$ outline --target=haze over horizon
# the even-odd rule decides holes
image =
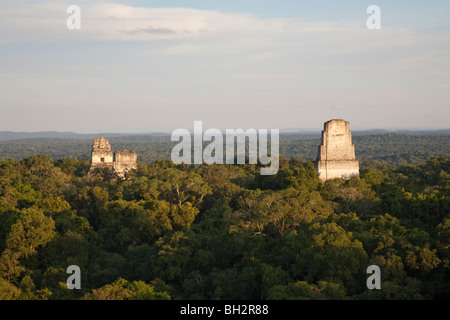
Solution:
[[[56,131],[51,130],[47,131],[0,131],[0,141],[9,140],[28,138],[56,137],[71,138],[77,136],[87,136],[89,139],[95,136],[107,135],[108,136],[124,136],[131,135],[129,136],[139,135],[143,136],[148,135],[157,135],[161,134],[165,135],[169,135],[174,131],[170,130],[161,130],[137,132],[125,131],[121,132],[105,131],[88,132],[66,131]],[[436,128],[432,129],[420,128],[387,128],[383,129],[377,128],[357,128],[351,130],[354,134],[367,133],[407,133],[409,132],[413,134],[422,132],[435,134],[436,133],[450,134],[450,128]],[[281,128],[279,132],[282,134],[315,134],[319,135],[324,128]],[[193,132],[192,128],[185,128],[192,132]],[[225,134],[225,129],[220,129],[220,130]],[[249,129],[247,128],[232,128],[235,129]],[[203,128],[204,131],[211,128]]]
[[[0,131],[29,132],[49,131],[87,133],[135,133],[170,132],[178,128],[192,129],[194,120],[203,120],[203,128],[263,128],[321,130],[324,122],[336,118],[349,121],[351,131],[381,129],[448,129],[450,121],[450,2],[442,0],[422,1],[376,1],[381,10],[381,30],[369,30],[366,26],[368,1],[331,1],[257,0],[237,1],[186,0],[152,1],[111,0],[57,1],[5,0],[0,3]],[[77,4],[81,9],[81,30],[67,30],[67,6]]]

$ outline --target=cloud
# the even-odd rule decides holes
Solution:
[[[448,42],[449,32],[445,31],[427,36],[405,29],[385,27],[378,31],[368,30],[362,21],[306,21],[299,18],[264,18],[256,15],[184,8],[150,8],[87,0],[79,2],[81,10],[81,30],[68,30],[66,26],[66,9],[71,1],[50,1],[37,3],[33,1],[6,1],[1,4],[0,17],[0,43],[22,42],[27,43],[82,43],[88,41],[98,43],[105,42],[145,42],[169,40],[144,49],[140,54],[178,56],[212,56],[234,64],[241,63],[246,66],[246,71],[232,70],[232,74],[256,77],[260,74],[279,74],[288,77],[292,74],[300,74],[313,79],[327,72],[327,81],[339,81],[343,68],[347,68],[344,75],[358,83],[362,73],[380,75],[420,70],[430,72],[448,74],[448,69],[442,69],[450,51]]]
[[[31,41],[35,39],[51,41],[68,39],[73,40],[75,31],[78,38],[83,39],[114,41],[146,41],[167,38],[189,38],[232,35],[277,34],[323,32],[329,31],[333,26],[329,24],[306,22],[299,19],[277,19],[261,18],[255,15],[238,13],[225,13],[209,10],[201,10],[185,8],[155,8],[135,7],[114,3],[97,3],[90,1],[83,2],[79,5],[81,9],[81,30],[73,31],[67,30],[65,22],[68,17],[66,10],[69,3],[64,1],[49,1],[44,3],[17,4],[16,2],[8,2],[2,6],[0,13],[1,38],[3,42],[14,41]]]
[[[128,120],[131,127],[137,117],[124,118],[120,112],[109,113],[111,106],[118,110],[124,106],[135,112],[142,124],[176,126],[198,116],[219,122],[210,126],[217,127],[226,123],[247,127],[305,126],[314,121],[320,122],[331,114],[341,117],[360,117],[361,126],[375,117],[379,123],[395,122],[395,117],[386,117],[386,113],[410,115],[408,110],[428,105],[430,111],[448,118],[448,87],[450,47],[448,30],[429,33],[397,28],[382,23],[382,30],[367,30],[363,13],[361,21],[311,21],[298,18],[268,18],[255,15],[183,8],[143,8],[120,4],[86,0],[78,2],[81,9],[81,30],[66,29],[67,7],[73,1],[4,1],[0,2],[0,44],[13,43],[0,48],[0,93],[5,105],[12,106],[0,124],[14,130],[13,125],[37,125],[31,116],[28,123],[22,123],[21,115],[37,105],[44,125],[44,117],[49,123],[46,129],[54,125],[54,110],[62,103],[61,118],[70,110],[84,111],[83,119],[94,110],[99,114],[108,111],[112,127]],[[82,121],[67,118],[67,125],[79,126]],[[364,103],[382,107],[361,108]],[[96,129],[97,121],[92,116],[91,127]]]
[[[157,34],[166,35],[175,34],[177,33],[173,30],[168,28],[148,27],[150,28],[137,28],[133,30],[125,31],[123,32],[133,35],[138,35],[144,33],[144,34],[148,33],[153,34]]]

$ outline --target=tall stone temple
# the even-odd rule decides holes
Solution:
[[[318,155],[315,164],[316,170],[319,174],[320,179],[324,181],[335,178],[341,178],[348,179],[354,175],[359,175],[359,161],[355,159],[355,150],[352,141],[351,131],[349,129],[349,122],[339,119],[334,119],[329,121],[325,122],[323,131],[322,132],[321,144],[318,149]]]
[[[109,142],[106,138],[102,137],[98,137],[94,139],[91,156],[91,164],[89,172],[91,172],[98,168],[106,168],[116,173],[119,177],[124,178],[126,177],[126,173],[131,170],[137,169],[137,156],[136,152],[124,150],[125,151],[117,151],[113,153],[111,150],[111,146]]]

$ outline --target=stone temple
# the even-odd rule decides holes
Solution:
[[[355,159],[355,150],[352,141],[351,131],[349,129],[349,122],[339,119],[335,119],[325,122],[323,131],[322,132],[321,144],[318,149],[318,155],[315,164],[316,170],[319,174],[320,179],[324,181],[335,178],[349,179],[352,175],[359,175],[359,161]]]
[[[111,150],[111,146],[109,142],[105,137],[99,137],[94,139],[91,156],[91,161],[90,172],[91,172],[98,168],[106,168],[116,173],[119,177],[124,178],[126,177],[126,173],[131,170],[137,169],[137,156],[136,152],[124,150],[125,151],[116,151],[114,154]]]

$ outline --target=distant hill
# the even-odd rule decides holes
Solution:
[[[0,131],[0,141],[7,141],[23,139],[45,138],[66,139],[93,139],[99,136],[103,136],[109,138],[113,137],[128,136],[143,136],[141,135],[150,136],[154,135],[159,136],[169,135],[166,133],[152,133],[144,134],[112,133],[93,133],[85,134],[70,132],[59,132],[55,131],[37,132],[20,132],[4,131]]]
[[[352,130],[353,135],[372,134],[380,134],[397,133],[411,135],[430,135],[437,134],[450,135],[450,129],[428,130],[424,130],[402,129],[394,130],[382,129],[373,129],[369,130]]]
[[[93,139],[99,136],[103,136],[107,138],[120,137],[129,137],[162,136],[169,136],[171,133],[164,132],[138,133],[133,134],[127,133],[85,133],[87,134],[71,132],[46,131],[38,132],[24,132],[0,131],[0,141],[8,141],[24,139],[46,138],[63,139]],[[410,135],[428,135],[439,134],[450,135],[450,129],[428,130],[409,130],[401,129],[397,130],[377,129],[372,129],[368,130],[352,130],[352,135],[372,135],[377,134],[398,133]],[[285,135],[300,135],[313,137],[314,136],[320,136],[321,129],[312,129],[290,128],[285,129],[280,129],[280,134]]]
[[[18,161],[36,155],[48,155],[54,159],[68,158],[89,159],[94,138],[100,136],[108,138],[114,150],[135,150],[138,154],[138,161],[148,163],[163,159],[170,159],[170,154],[173,147],[177,142],[172,142],[168,133],[135,134],[106,133],[102,134],[82,134],[67,132],[38,132],[34,133],[14,132],[0,132],[0,161],[10,158]],[[450,129],[445,130],[427,131],[399,131],[377,130],[357,131],[353,132],[353,140],[356,156],[363,166],[373,166],[381,164],[397,165],[414,164],[419,164],[434,156],[450,156]],[[297,133],[280,133],[280,155],[285,158],[297,158],[306,161],[315,160],[320,142],[320,132],[313,133],[309,132]]]

